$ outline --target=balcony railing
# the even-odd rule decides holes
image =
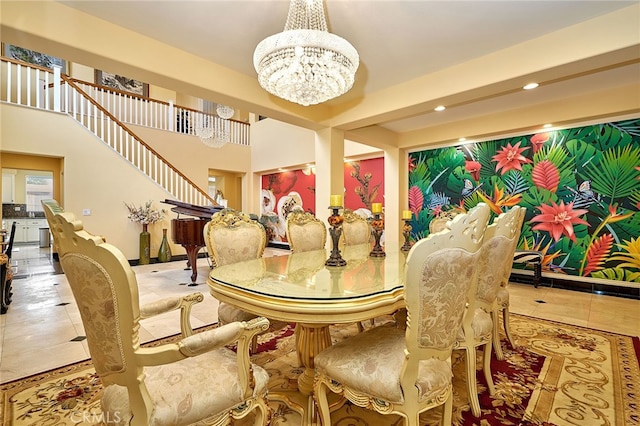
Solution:
[[[123,92],[113,96],[109,95],[111,90],[100,90],[97,86],[85,83],[81,86],[74,80],[60,73],[60,69],[56,67],[52,70],[16,61],[3,57],[0,69],[0,99],[4,102],[53,111],[65,113],[72,117],[88,129],[98,138],[130,162],[143,173],[170,193],[177,199],[186,203],[200,205],[218,205],[211,197],[172,165],[132,131],[118,115],[122,116],[128,123],[188,134],[193,134],[191,127],[173,126],[174,111],[196,111],[129,95]],[[92,93],[87,93],[82,89],[87,85]],[[109,108],[102,106],[101,101],[105,101]],[[246,130],[247,138],[243,140],[248,144],[248,130]],[[245,129],[236,133],[242,135]],[[197,117],[197,113],[190,116]]]

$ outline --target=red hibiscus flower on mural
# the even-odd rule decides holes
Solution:
[[[475,161],[465,161],[465,169],[470,173],[472,177],[476,182],[479,181],[480,177],[479,172],[480,174],[481,165],[479,162]]]
[[[539,134],[534,134],[530,139],[530,141],[533,147],[533,153],[535,154],[541,148],[544,143],[548,141],[550,136],[549,133],[537,133]]]
[[[521,142],[519,142],[513,146],[509,143],[504,147],[501,148],[498,153],[493,156],[491,160],[497,161],[496,168],[496,172],[501,169],[501,175],[503,175],[510,170],[517,170],[522,171],[522,165],[530,162],[531,161],[521,154],[530,147],[519,148]]]
[[[564,234],[574,242],[576,240],[573,228],[573,225],[581,224],[588,225],[588,223],[579,217],[587,212],[587,210],[581,209],[573,210],[573,202],[565,205],[562,200],[559,205],[552,201],[550,205],[540,205],[538,208],[541,213],[531,219],[531,222],[541,222],[531,228],[534,230],[548,231],[552,237],[557,242]]]

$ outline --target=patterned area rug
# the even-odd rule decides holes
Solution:
[[[493,397],[489,396],[480,370],[478,376],[482,415],[479,419],[472,416],[469,410],[464,379],[464,358],[454,358],[454,424],[463,426],[480,425],[606,425],[623,426],[640,424],[640,415],[636,396],[640,394],[640,368],[638,360],[640,344],[636,338],[511,314],[511,326],[518,348],[512,348],[502,339],[505,360],[501,362],[492,357],[492,371],[497,393]],[[49,372],[1,385],[3,425],[84,425],[99,424],[101,385],[89,360]],[[292,325],[261,335],[258,355],[253,355],[254,362],[265,367],[271,376],[270,387],[273,393],[284,389],[295,390],[301,369],[297,363]],[[350,404],[346,404],[332,415],[332,426],[399,426],[404,424],[399,416],[383,416]],[[286,405],[273,401],[271,426],[300,425],[300,416]],[[333,339],[337,341],[357,332],[356,326],[336,326],[331,329]],[[433,410],[421,415],[421,426],[438,424],[439,410]],[[236,425],[250,425],[250,418]],[[483,362],[479,356],[478,367]]]

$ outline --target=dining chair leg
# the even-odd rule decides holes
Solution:
[[[405,417],[405,423],[404,421],[405,426],[420,426],[419,419],[419,414],[421,413],[415,413],[412,415],[407,415],[407,417]]]
[[[331,426],[330,411],[327,396],[327,386],[323,383],[319,383],[321,384],[314,389],[315,393],[315,398],[318,409],[320,424],[324,426]]]
[[[491,316],[493,325],[492,336],[493,342],[493,346],[497,359],[501,361],[504,360],[504,356],[501,345],[500,340],[499,326],[500,326],[499,309],[495,309],[491,311]]]
[[[490,395],[493,396],[495,393],[495,388],[492,377],[491,367],[492,341],[493,340],[489,340],[485,346],[483,350],[483,369],[484,375]]]
[[[512,337],[510,330],[509,321],[509,309],[506,305],[503,309],[503,325],[505,332],[507,338],[511,346],[511,347],[515,349],[516,347],[514,340]]]
[[[452,423],[452,419],[453,397],[453,390],[451,390],[445,403],[443,407],[441,422],[441,426],[450,426]]]
[[[480,417],[481,414],[479,402],[477,389],[476,366],[476,350],[475,346],[470,348],[466,348],[466,370],[467,386],[468,400],[471,407],[472,414],[476,417]]]

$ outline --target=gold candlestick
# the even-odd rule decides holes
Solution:
[[[372,250],[369,255],[372,257],[385,257],[386,254],[380,244],[380,240],[384,229],[384,221],[378,213],[374,213],[374,217],[370,224],[372,228],[375,241],[374,246]]]
[[[329,231],[332,242],[332,251],[329,258],[325,263],[326,266],[345,266],[347,262],[342,257],[339,248],[339,241],[342,230],[343,217],[339,213],[341,206],[330,206],[329,208],[333,211],[332,215],[327,219],[330,226]]]
[[[403,232],[404,239],[404,243],[402,247],[401,248],[402,251],[409,251],[411,248],[413,244],[410,240],[411,230],[412,232],[412,227],[409,223],[410,219],[404,219]]]

